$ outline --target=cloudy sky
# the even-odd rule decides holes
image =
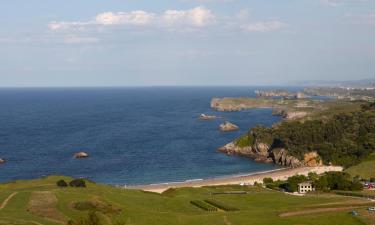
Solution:
[[[0,8],[0,86],[133,86],[156,85],[257,85],[278,84],[301,80],[345,80],[375,78],[375,1],[371,0],[155,0],[66,0],[62,1],[32,0],[2,0]]]

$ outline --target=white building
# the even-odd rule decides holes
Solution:
[[[315,189],[312,184],[313,183],[307,182],[302,182],[304,183],[299,183],[298,186],[298,193],[300,194],[304,194],[311,191],[315,191]]]

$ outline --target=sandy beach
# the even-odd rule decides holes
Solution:
[[[262,183],[264,178],[269,177],[275,180],[285,180],[289,177],[299,174],[300,175],[308,175],[308,173],[313,172],[320,174],[331,171],[341,171],[344,169],[339,166],[321,166],[317,167],[309,167],[289,168],[285,168],[269,171],[260,172],[243,175],[239,175],[226,177],[216,178],[201,180],[194,180],[182,182],[176,182],[160,184],[141,185],[135,186],[128,186],[125,188],[132,189],[138,189],[146,191],[161,193],[170,188],[193,187],[211,186],[224,185],[230,185],[247,184],[251,185],[255,183],[255,182]]]

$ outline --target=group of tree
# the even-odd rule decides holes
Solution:
[[[69,185],[66,181],[62,179],[58,181],[57,180],[56,185],[59,187],[69,187],[67,186],[74,187],[86,187],[86,183],[84,179],[73,179],[73,180],[69,182]]]
[[[301,175],[297,175],[290,177],[285,181],[273,181],[272,178],[264,178],[263,181],[264,185],[268,188],[275,189],[281,189],[285,190],[289,192],[296,192],[298,188],[298,184],[304,182],[308,181],[312,183],[316,190],[321,191],[339,190],[348,191],[359,191],[363,189],[363,186],[359,177],[355,177],[353,178],[348,174],[344,172],[328,172],[320,176],[315,173],[309,173],[308,176]]]
[[[302,160],[305,153],[313,151],[317,151],[325,164],[331,164],[340,165],[347,167],[357,164],[375,150],[375,103],[366,103],[360,109],[347,112],[334,113],[333,116],[303,121],[285,121],[271,128],[260,126],[253,128],[248,134],[247,140],[256,140],[260,142],[268,143],[273,148],[284,148],[288,150],[289,154]]]

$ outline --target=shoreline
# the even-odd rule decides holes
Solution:
[[[235,175],[223,177],[204,179],[197,179],[180,182],[174,182],[154,184],[144,185],[134,185],[122,187],[120,188],[130,189],[134,189],[152,192],[161,193],[171,188],[196,187],[210,186],[231,185],[239,185],[241,184],[252,185],[256,182],[259,183],[263,183],[263,179],[269,177],[275,180],[285,180],[289,177],[296,175],[308,175],[308,173],[313,172],[320,174],[331,171],[341,171],[344,169],[340,166],[320,166],[316,167],[308,167],[288,168],[284,168],[272,170],[257,172],[241,175]]]

